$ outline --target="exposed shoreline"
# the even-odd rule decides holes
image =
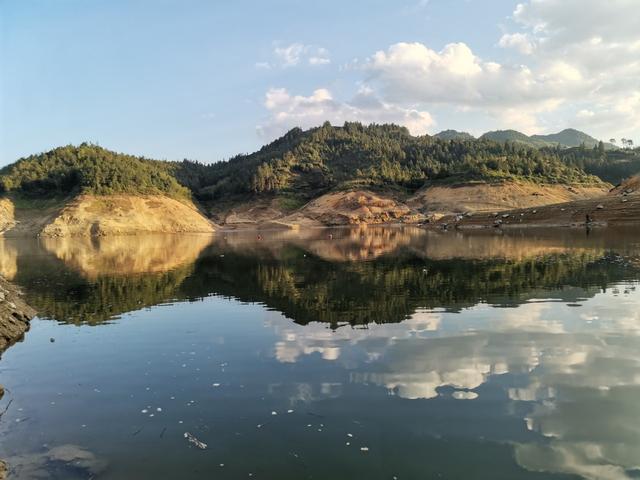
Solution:
[[[7,237],[22,236],[55,237],[96,237],[167,233],[209,233],[239,230],[298,230],[339,226],[404,224],[432,228],[468,229],[527,227],[566,228],[602,227],[621,225],[640,225],[640,198],[637,178],[599,195],[595,191],[564,192],[565,186],[553,195],[542,195],[540,186],[526,191],[524,184],[478,185],[430,189],[409,199],[367,190],[348,190],[327,193],[290,212],[277,207],[277,198],[250,201],[215,212],[204,212],[195,204],[188,205],[166,197],[121,195],[103,196],[84,195],[67,201],[51,213],[51,209],[17,208],[6,198],[2,204],[4,208],[0,213],[0,235]],[[570,201],[558,201],[570,194],[579,199]],[[526,198],[517,201],[513,199],[519,195]]]
[[[0,277],[0,355],[9,347],[24,337],[25,332],[29,330],[31,320],[36,314],[35,310],[28,305],[24,301],[20,292],[15,286]],[[0,480],[7,478],[8,468],[5,462],[0,459]],[[4,388],[0,384],[0,399],[4,394]]]
[[[450,228],[465,230],[492,228],[595,228],[640,225],[640,195],[634,194],[614,194],[594,199],[548,205],[535,208],[529,208],[490,212],[476,212],[465,214],[447,216],[432,224],[433,227]]]
[[[24,301],[21,293],[17,287],[0,277],[0,354],[10,346],[21,339],[30,326],[30,321],[36,314],[35,310]]]

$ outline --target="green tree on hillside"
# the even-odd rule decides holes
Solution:
[[[190,191],[180,184],[174,175],[176,165],[168,162],[158,161],[114,152],[92,144],[84,143],[78,146],[70,146],[60,147],[47,152],[20,159],[15,163],[0,170],[0,190],[5,193],[14,192],[33,197],[65,196],[80,193],[107,194],[121,193],[144,194],[162,194],[178,198],[190,198]]]

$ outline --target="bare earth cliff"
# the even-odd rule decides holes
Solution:
[[[0,205],[0,229],[7,235],[37,235],[46,237],[57,236],[90,236],[123,235],[146,233],[209,233],[214,231],[214,226],[192,203],[158,195],[139,196],[120,194],[106,196],[82,195],[57,208],[42,209],[34,208],[15,208],[9,199],[3,199]]]
[[[292,214],[274,220],[270,225],[291,227],[302,226],[355,225],[359,224],[414,223],[422,220],[425,218],[403,203],[392,198],[364,190],[340,192],[326,194],[310,202]]]
[[[632,177],[606,194],[592,198],[541,206],[536,208],[521,208],[503,211],[485,212],[468,215],[450,215],[440,219],[439,224],[452,226],[463,229],[470,228],[486,228],[537,227],[610,226],[640,224],[640,177]]]
[[[330,192],[315,199],[293,212],[285,212],[278,208],[276,200],[247,202],[216,213],[216,220],[225,228],[298,228],[302,227],[397,223],[420,223],[437,220],[448,215],[473,212],[488,212],[537,207],[571,201],[595,199],[605,197],[609,189],[605,186],[540,185],[528,182],[511,182],[489,183],[478,182],[468,184],[444,186],[431,186],[421,190],[409,198],[403,198],[397,194],[359,190]]]
[[[472,183],[450,186],[433,186],[419,192],[406,203],[411,206],[426,209],[429,213],[438,214],[444,214],[487,211],[534,207],[564,202],[594,198],[606,194],[609,189],[605,186],[592,186],[540,184],[536,184],[529,182],[502,182],[498,183]]]
[[[562,210],[544,207],[569,202],[585,202],[586,209],[593,209],[589,202],[609,202],[612,197],[606,186],[541,185],[526,182],[479,183],[446,186],[442,185],[428,187],[408,198],[394,193],[365,190],[337,191],[324,194],[295,210],[286,210],[280,207],[277,199],[253,199],[215,211],[214,218],[224,228],[230,229],[319,227],[342,225],[431,222],[461,214],[476,214],[509,211],[519,209],[539,209],[563,225],[571,222],[560,218]],[[217,226],[191,202],[158,195],[128,195],[122,194],[101,196],[84,194],[58,205],[46,205],[42,207],[18,207],[8,198],[0,199],[0,234],[12,236],[25,235],[48,237],[105,236],[157,233],[212,233]],[[464,225],[478,223],[484,216],[465,217]],[[628,210],[634,203],[621,202],[617,209]],[[579,208],[580,214],[584,220],[583,208]]]

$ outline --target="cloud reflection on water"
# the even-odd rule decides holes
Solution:
[[[528,413],[522,418],[528,429],[549,438],[550,442],[515,444],[517,462],[527,470],[574,474],[593,479],[632,479],[630,470],[640,468],[640,333],[640,292],[628,284],[618,286],[583,302],[581,309],[557,302],[532,301],[513,308],[498,308],[481,305],[456,313],[418,311],[409,319],[399,324],[377,325],[364,329],[344,327],[333,332],[320,323],[299,327],[279,315],[269,319],[269,325],[278,334],[273,353],[278,362],[294,363],[309,355],[318,355],[325,361],[342,362],[352,383],[377,385],[404,399],[431,399],[448,394],[457,399],[471,401],[482,397],[481,387],[497,376],[507,376],[503,381],[505,401],[526,404]]]

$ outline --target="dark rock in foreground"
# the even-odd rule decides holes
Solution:
[[[0,353],[13,343],[21,339],[24,334],[29,328],[29,322],[34,317],[36,312],[24,302],[18,289],[0,276]]]
[[[8,346],[21,339],[30,326],[29,322],[35,315],[35,311],[25,303],[18,289],[0,276],[0,353],[4,351]],[[0,480],[7,478],[7,466],[5,462],[0,459]],[[0,398],[4,395],[4,389],[0,384]]]

